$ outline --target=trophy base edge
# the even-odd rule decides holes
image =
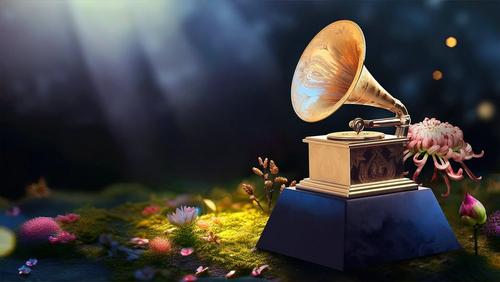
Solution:
[[[341,185],[323,181],[314,180],[309,178],[305,178],[297,184],[297,189],[306,190],[348,198],[353,198],[378,195],[397,192],[414,190],[418,190],[418,184],[407,178],[392,179],[374,182],[349,185]]]

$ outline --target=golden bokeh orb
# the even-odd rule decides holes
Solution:
[[[494,117],[495,113],[495,106],[492,102],[488,101],[483,101],[479,103],[477,107],[477,115],[479,118],[480,119],[486,121],[490,120]]]
[[[443,73],[439,70],[435,70],[432,74],[433,79],[436,80],[441,80],[443,77]]]
[[[455,37],[451,36],[447,38],[446,37],[445,43],[447,47],[452,48],[456,47],[457,43],[457,39]]]
[[[0,257],[4,257],[9,255],[14,249],[16,245],[16,237],[14,233],[14,232],[7,228],[0,226]]]

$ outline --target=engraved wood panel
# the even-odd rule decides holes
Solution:
[[[389,145],[383,145],[357,148],[351,149],[351,165],[350,170],[351,180],[351,184],[366,183],[370,182],[401,178],[403,177],[404,170],[403,159],[403,152],[404,148],[403,144],[391,144]]]

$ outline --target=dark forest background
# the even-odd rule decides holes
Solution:
[[[323,134],[346,129],[349,120],[358,116],[369,118],[392,116],[389,112],[372,108],[347,105],[326,120],[313,124],[305,123],[294,114],[290,100],[290,86],[295,66],[304,48],[316,33],[329,23],[341,19],[355,20],[363,29],[367,44],[366,66],[380,83],[407,106],[415,123],[426,117],[435,117],[461,127],[467,140],[476,151],[485,150],[485,158],[469,162],[469,166],[481,176],[500,171],[499,152],[500,134],[498,109],[500,93],[500,1],[406,1],[83,1],[0,1],[0,195],[16,197],[22,194],[26,185],[42,176],[46,178],[50,187],[61,189],[98,189],[114,182],[138,182],[155,187],[169,187],[169,183],[178,182],[217,184],[247,176],[257,156],[266,155],[276,159],[284,172],[298,179],[307,177],[307,147],[301,141],[304,136]],[[445,46],[445,39],[450,36],[457,38],[459,44],[453,48]],[[432,74],[436,69],[443,73],[442,79],[434,81]]]

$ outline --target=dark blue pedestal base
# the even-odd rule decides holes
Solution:
[[[257,244],[258,249],[269,251],[315,263],[340,270],[359,268],[386,262],[420,257],[460,249],[459,245],[443,213],[432,192],[429,188],[354,199],[348,199],[312,192],[287,188],[283,191]]]

